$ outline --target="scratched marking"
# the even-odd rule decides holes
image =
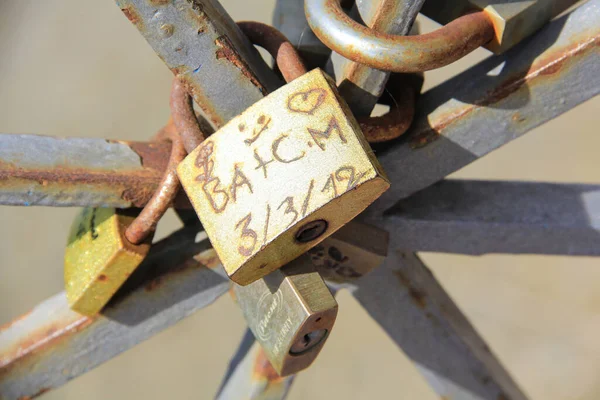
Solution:
[[[318,88],[314,88],[306,91],[297,92],[289,97],[287,101],[287,109],[293,112],[312,115],[323,103],[325,100],[327,93],[324,89]]]

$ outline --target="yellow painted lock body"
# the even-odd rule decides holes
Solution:
[[[389,233],[379,228],[356,221],[352,221],[327,238],[308,252],[312,263],[320,275],[327,281],[337,283],[349,283],[365,275],[377,267],[381,265],[387,255],[389,240]]]
[[[346,104],[337,93],[334,82],[322,70],[316,69],[295,80],[261,100],[233,119],[190,154],[177,168],[180,180],[230,278],[238,284],[246,285],[277,269],[299,256],[347,223],[381,195],[389,186],[389,182]]]
[[[84,208],[74,221],[71,228],[65,253],[64,274],[66,295],[71,308],[79,313],[87,315],[93,315],[99,312],[119,288],[144,259],[150,249],[151,237],[139,245],[132,244],[124,236],[124,232],[135,217],[131,212],[113,208]]]
[[[323,280],[313,267],[308,256],[303,255],[280,269],[246,286],[234,285],[235,296],[249,327],[260,344],[274,369],[282,376],[290,375],[306,368],[315,360],[331,331],[337,315],[338,305]]]

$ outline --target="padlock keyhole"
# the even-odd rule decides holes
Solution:
[[[315,220],[317,221],[312,221],[306,224],[299,229],[295,237],[298,242],[302,243],[306,243],[312,241],[316,239],[324,234],[328,227],[327,221],[323,220]]]

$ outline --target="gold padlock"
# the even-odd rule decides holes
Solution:
[[[238,284],[246,285],[279,268],[317,244],[360,213],[389,187],[389,182],[343,99],[338,95],[333,80],[320,70],[316,69],[300,77],[256,103],[223,127],[192,152],[177,168],[180,180],[230,278]]]
[[[280,269],[246,286],[234,285],[235,297],[251,330],[265,352],[271,364],[280,376],[290,375],[306,368],[315,360],[330,333],[336,318],[338,307],[337,303],[321,277],[312,266],[308,256],[303,255]]]
[[[131,211],[112,208],[85,208],[75,219],[71,228],[65,254],[64,270],[65,288],[69,305],[74,310],[82,314],[91,316],[99,312],[130,275],[144,259],[150,248],[152,235],[139,245],[134,245],[124,237],[125,230],[135,218]]]
[[[308,251],[312,263],[323,279],[329,282],[340,283],[350,283],[365,275],[382,263],[386,257],[389,241],[389,232],[376,227],[355,221],[352,221]]]

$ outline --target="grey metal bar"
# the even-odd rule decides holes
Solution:
[[[525,395],[493,354],[489,347],[469,322],[432,274],[415,254],[396,251],[389,255],[384,265],[358,281],[352,294],[414,363],[438,395],[445,399],[478,400],[526,400]]]
[[[219,400],[235,400],[239,399],[258,400],[282,400],[286,398],[296,375],[291,375],[283,378],[278,375],[269,362],[261,347],[255,340],[252,332],[248,329],[245,333],[239,347],[231,361],[227,373],[215,398]]]
[[[152,336],[198,310],[209,305],[228,290],[230,284],[205,234],[198,232],[198,227],[186,227],[153,246],[148,257],[102,313],[94,317],[85,317],[70,310],[63,292],[38,305],[29,313],[0,329],[0,399],[30,398],[57,387],[95,367]]]
[[[83,206],[90,205],[112,207],[142,206],[147,202],[158,185],[166,164],[170,150],[170,144],[121,142],[103,139],[79,138],[60,138],[31,135],[20,135],[0,134],[0,204],[35,206]]]
[[[205,117],[217,127],[222,125],[281,84],[217,0],[184,0],[162,1],[132,0],[115,0],[129,20],[135,25],[155,51],[175,74],[187,83],[190,93],[201,109]]]
[[[516,182],[444,180],[400,202],[386,214],[383,224],[390,232],[397,234],[396,249],[406,251],[429,251],[471,254],[499,253],[522,254],[551,254],[600,256],[600,185],[564,184]]]
[[[282,32],[299,52],[308,70],[318,67],[322,68],[331,54],[331,50],[322,43],[311,30],[306,19],[304,11],[304,0],[277,0],[272,20],[273,26]]]
[[[356,63],[346,59],[337,53],[333,52],[331,57],[336,73],[340,93],[346,100],[353,113],[358,116],[369,116],[383,92],[390,74],[389,72],[370,68],[365,65]],[[407,35],[410,31],[414,21],[425,0],[357,0],[356,6],[363,21],[367,26],[379,32],[395,35]]]
[[[597,68],[600,63],[600,0],[590,0],[568,15],[554,20],[534,36],[502,55],[490,58],[422,95],[416,109],[418,114],[412,127],[402,139],[374,149],[391,181],[391,188],[370,208],[369,213],[376,214],[404,198],[428,186],[549,120],[558,116],[579,104],[597,95],[600,91],[600,75]],[[488,72],[501,67],[496,77]]]

